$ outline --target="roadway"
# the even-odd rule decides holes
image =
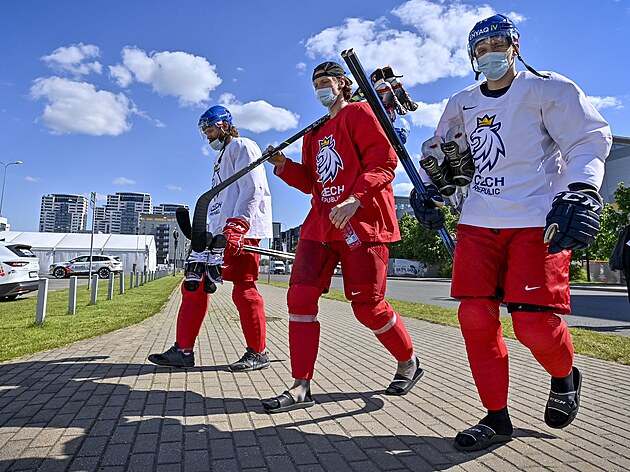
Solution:
[[[601,286],[583,284],[571,286],[571,296],[572,314],[563,316],[570,327],[589,329],[605,333],[610,333],[630,336],[630,305],[625,287],[619,286]],[[389,278],[386,297],[393,299],[457,309],[459,302],[450,297],[450,279],[433,279]],[[337,290],[344,290],[341,276],[334,276],[330,288]],[[287,281],[289,275],[271,275],[272,280]],[[267,280],[267,274],[261,274],[261,280]],[[502,307],[502,314],[507,316],[507,311]]]

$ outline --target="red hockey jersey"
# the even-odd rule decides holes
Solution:
[[[342,202],[352,194],[362,203],[350,221],[361,242],[393,242],[401,240],[396,215],[392,183],[398,158],[367,103],[353,103],[343,107],[334,118],[304,136],[302,151],[302,164],[287,159],[284,169],[279,175],[282,180],[305,193],[313,195],[311,208],[300,231],[300,238],[325,242],[343,239],[341,231],[333,226],[329,218],[332,207]]]

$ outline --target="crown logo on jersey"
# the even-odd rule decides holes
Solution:
[[[487,127],[492,126],[497,115],[492,115],[494,116],[490,117],[486,115],[482,118],[477,118],[477,123],[478,127]]]
[[[320,149],[330,146],[332,138],[332,134],[331,136],[325,137],[324,139],[320,140],[319,141],[319,142]]]

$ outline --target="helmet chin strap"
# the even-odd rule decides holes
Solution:
[[[517,52],[517,57],[523,64],[527,69],[529,71],[539,77],[544,78],[548,78],[551,76],[548,74],[542,74],[537,71],[523,60],[519,52],[518,54]]]

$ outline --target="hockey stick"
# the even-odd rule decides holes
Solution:
[[[287,259],[291,259],[291,260],[295,259],[295,253],[288,252],[254,246],[248,245],[244,245],[243,249],[248,252],[262,255],[271,256],[276,258]]]
[[[197,252],[201,252],[205,250],[207,246],[207,242],[206,229],[208,208],[211,201],[218,193],[266,161],[273,155],[282,150],[309,132],[318,127],[329,119],[329,115],[325,115],[309,125],[280,144],[268,152],[264,152],[260,157],[210,189],[198,198],[193,215],[191,240],[192,249]]]
[[[244,245],[243,249],[248,252],[280,258],[289,259],[295,259],[295,253],[288,252],[248,245]],[[182,207],[176,208],[176,219],[182,233],[187,239],[191,239],[191,225],[188,211]]]
[[[188,209],[179,206],[176,210],[176,220],[178,224],[182,233],[186,238],[190,240],[192,231],[189,213]]]
[[[347,65],[385,133],[417,192],[424,198],[428,198],[428,193],[411,158],[396,132],[388,115],[371,82],[367,77],[363,68],[355,52],[351,49],[342,51],[341,55]],[[454,250],[455,244],[446,228],[443,226],[437,231],[443,241],[450,256],[454,258]]]

